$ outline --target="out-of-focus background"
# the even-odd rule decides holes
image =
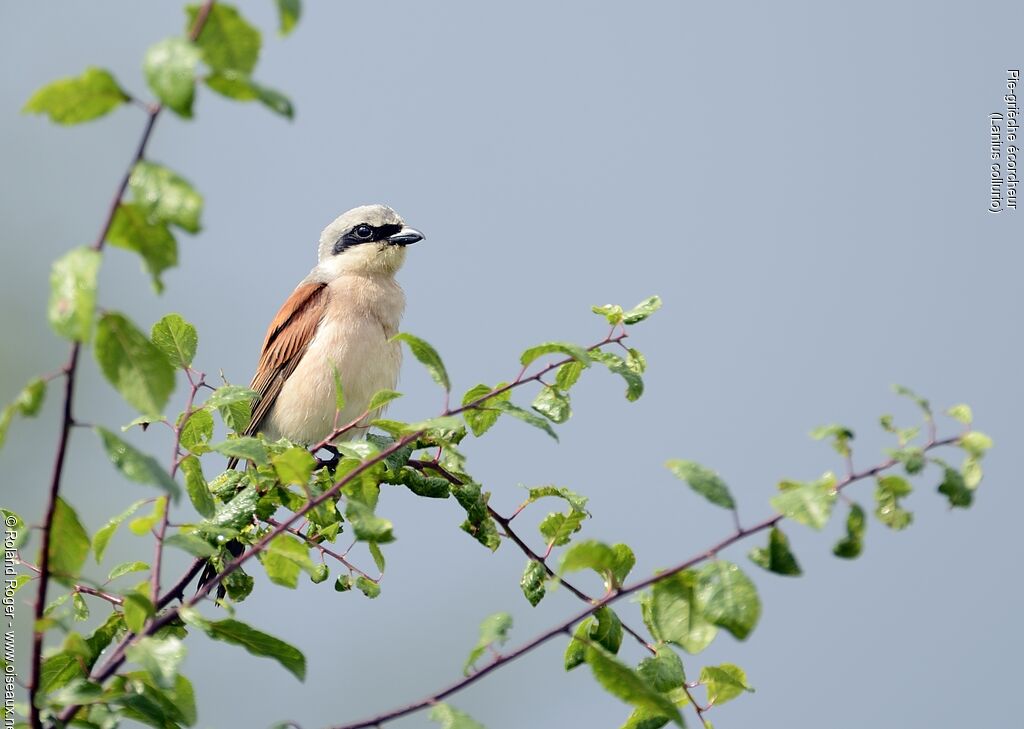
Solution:
[[[749,543],[726,551],[755,578],[765,604],[761,624],[744,644],[725,635],[686,668],[727,661],[742,664],[757,692],[711,712],[716,727],[1008,727],[1015,715],[1022,649],[1021,482],[1021,221],[1016,213],[988,214],[988,114],[1002,109],[1006,69],[1022,66],[1019,3],[584,3],[309,3],[293,37],[278,40],[270,0],[240,6],[265,32],[257,78],[290,94],[298,111],[294,122],[199,91],[194,124],[163,115],[150,154],[188,177],[207,197],[202,235],[181,238],[181,266],[166,275],[167,293],[155,296],[134,255],[111,248],[101,271],[101,306],[127,310],[145,328],[166,312],[178,311],[200,328],[199,367],[241,383],[251,376],[265,324],[314,262],[318,231],[338,213],[361,202],[389,202],[428,238],[410,250],[401,278],[410,302],[404,326],[441,350],[459,390],[515,375],[520,349],[551,338],[596,341],[606,329],[588,307],[661,294],[666,308],[636,330],[634,342],[650,359],[647,394],[629,405],[619,379],[593,371],[574,392],[575,412],[558,445],[517,421],[500,422],[493,437],[465,443],[471,466],[504,512],[522,500],[520,485],[560,484],[592,497],[584,535],[633,544],[641,575],[699,551],[730,531],[729,514],[702,502],[662,467],[668,457],[694,458],[720,471],[737,496],[744,521],[761,518],[779,477],[809,478],[842,465],[828,447],[806,437],[811,427],[835,420],[856,430],[855,461],[863,467],[882,458],[881,412],[908,424],[917,414],[888,390],[891,383],[911,384],[941,408],[965,400],[996,442],[974,509],[950,513],[930,471],[910,499],[913,528],[896,534],[871,521],[865,555],[850,564],[831,556],[844,508],[823,536],[796,525],[787,529],[806,574],[795,580],[764,573],[745,560]],[[510,544],[491,554],[457,529],[463,515],[454,501],[423,501],[398,488],[384,493],[379,511],[396,523],[382,595],[373,601],[305,583],[295,592],[260,584],[237,616],[304,649],[310,676],[301,684],[275,664],[205,640],[190,641],[186,670],[196,686],[202,727],[261,727],[288,718],[310,727],[351,720],[427,694],[459,676],[481,618],[500,609],[514,613],[513,644],[569,616],[579,605],[563,589],[531,609],[518,590],[524,557]],[[68,130],[17,112],[34,88],[92,65],[109,67],[132,92],[147,95],[139,66],[145,48],[185,25],[177,2],[0,4],[0,134],[3,140],[0,326],[4,340],[0,395],[6,401],[32,374],[58,368],[67,349],[44,324],[50,262],[69,247],[90,242],[144,120],[135,108]],[[451,699],[490,728],[617,726],[629,709],[596,688],[586,668],[563,674],[559,639]],[[15,423],[0,458],[2,503],[38,520],[54,441],[59,396],[52,391],[41,419]],[[88,431],[74,432],[66,495],[92,530],[147,490],[119,478]],[[117,427],[134,415],[97,373],[89,354],[76,407],[81,419]],[[411,359],[405,366],[394,417],[418,420],[440,408],[440,391]],[[100,573],[141,548],[125,529]],[[153,430],[131,440],[165,459],[171,446]],[[27,611],[20,607],[19,655],[27,655]],[[531,525],[548,510],[537,505],[522,522],[540,545]],[[872,485],[860,484],[850,494],[870,505]],[[393,726],[426,726],[423,713]],[[639,625],[636,605],[625,605],[623,617]]]

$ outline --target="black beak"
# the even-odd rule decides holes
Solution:
[[[389,243],[403,247],[417,242],[423,240],[425,236],[419,231],[411,227],[405,226],[398,232],[392,235],[388,239]]]

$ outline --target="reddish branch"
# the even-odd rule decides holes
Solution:
[[[154,616],[138,634],[127,634],[112,651],[104,663],[93,671],[89,679],[101,684],[113,675],[124,662],[126,648],[137,639],[151,635],[178,618],[180,609],[194,607],[228,576],[265,549],[279,535],[295,531],[297,523],[307,514],[321,504],[336,497],[346,485],[393,454],[419,439],[426,431],[421,429],[407,434],[359,465],[321,494],[309,501],[283,521],[275,524],[271,530],[241,554],[225,565],[223,569],[200,587],[190,600],[182,598],[181,605]],[[540,379],[542,375],[574,360],[571,356],[543,367],[529,378],[524,376],[525,368],[512,383],[496,388],[474,401],[453,409],[446,406],[444,415],[456,415],[478,407],[487,400],[506,391]],[[157,602],[158,607],[167,605],[183,591],[188,582],[203,567],[199,560],[190,567],[190,573],[176,584],[173,596],[163,595]],[[628,336],[624,330],[615,336],[614,329],[605,339],[589,348],[593,350],[612,342],[620,342]],[[59,713],[60,721],[69,722],[80,707],[72,704]]]
[[[499,656],[478,671],[451,684],[422,699],[403,706],[354,723],[334,726],[330,729],[365,729],[382,726],[386,722],[414,713],[434,705],[451,695],[471,685],[485,676],[561,634],[572,636],[572,627],[601,608],[629,595],[634,594],[674,575],[715,557],[721,551],[750,536],[772,528],[786,517],[781,514],[775,514],[750,527],[736,529],[732,534],[706,549],[669,569],[611,592],[603,598],[592,602],[587,608],[529,641],[513,651]],[[893,457],[871,468],[846,475],[835,487],[838,493],[851,483],[874,476],[896,465],[898,461]],[[957,443],[961,437],[957,436],[939,440],[930,440],[923,448],[924,452],[940,447]]]
[[[30,663],[29,702],[29,720],[33,729],[42,729],[42,721],[36,702],[40,683],[44,632],[38,627],[45,611],[50,574],[50,555],[52,540],[52,529],[64,468],[70,431],[75,422],[73,411],[73,398],[82,343],[76,341],[71,345],[69,357],[61,372],[65,379],[65,385],[60,430],[48,493],[43,523],[39,583],[34,604],[35,625],[33,632]],[[98,252],[102,250],[119,205],[127,189],[132,171],[138,162],[143,159],[157,120],[163,109],[162,104],[155,104],[147,108],[147,119],[137,147],[112,197],[99,232],[91,248]],[[190,31],[190,38],[194,41],[199,37],[215,1],[207,0],[201,8]]]

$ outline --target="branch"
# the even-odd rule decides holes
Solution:
[[[323,555],[330,556],[350,570],[375,583],[379,583],[380,577],[374,578],[347,560],[345,556],[332,550],[321,543],[305,534],[299,529],[288,527],[284,531],[302,540],[312,547],[316,549]],[[273,527],[282,527],[281,523],[271,517],[263,521]]]
[[[553,570],[547,563],[546,557],[538,554],[513,530],[510,523],[515,516],[519,514],[528,502],[524,502],[510,517],[505,517],[488,504],[488,512],[502,527],[507,537],[512,540],[529,559],[541,565],[550,579],[554,579],[579,599],[588,604],[593,604],[597,601],[579,589]],[[429,469],[434,470],[450,482],[456,484],[463,483],[459,478],[438,464],[426,461],[409,461],[408,465],[421,471]],[[656,655],[656,649],[642,634],[620,619],[621,627],[652,655]],[[708,726],[703,714],[709,707],[702,707],[694,698],[689,687],[684,684],[683,689],[704,727]]]
[[[264,550],[274,538],[293,529],[296,523],[317,506],[337,496],[345,485],[388,457],[418,439],[426,431],[421,429],[407,434],[348,473],[323,493],[307,502],[303,507],[281,522],[245,551],[230,562],[218,573],[200,587],[190,600],[182,600],[181,605],[155,617],[137,634],[127,634],[118,644],[104,663],[91,674],[90,680],[101,683],[112,676],[125,661],[125,649],[136,639],[152,635],[176,619],[182,607],[190,608],[195,606],[229,575]],[[492,397],[540,378],[545,373],[574,360],[570,357],[547,365],[529,377],[523,377],[525,368],[513,382],[495,389],[476,400],[453,410],[446,407],[444,415],[456,415],[475,408]],[[190,569],[189,573],[176,584],[176,596],[203,565],[198,559]],[[587,349],[592,350],[613,342],[619,342],[628,336],[625,330],[614,336],[614,330],[603,340]],[[63,709],[58,717],[65,722],[70,721],[80,707],[76,704]],[[158,606],[167,605],[174,598],[170,592],[158,601]]]
[[[623,587],[594,602],[584,610],[532,639],[512,652],[501,655],[478,671],[449,685],[422,699],[363,720],[343,725],[335,725],[329,729],[365,729],[382,726],[386,722],[417,712],[436,704],[451,695],[469,686],[498,668],[507,664],[561,634],[571,635],[572,626],[603,607],[710,559],[726,548],[750,536],[774,527],[785,518],[783,514],[775,514],[750,527],[737,529],[731,534],[710,547],[671,568]],[[848,474],[835,487],[837,493],[856,481],[872,477],[899,463],[895,458],[891,458],[864,471]],[[960,440],[960,435],[940,440],[931,440],[922,448],[924,452],[956,443]],[[700,714],[709,707],[701,707]]]
[[[35,626],[33,632],[30,663],[29,702],[29,721],[33,729],[43,729],[42,720],[36,704],[41,677],[42,656],[44,633],[39,627],[45,611],[50,575],[50,555],[53,523],[62,481],[70,430],[75,421],[73,414],[73,398],[82,343],[77,341],[71,344],[68,361],[62,369],[65,382],[61,423],[42,527],[42,539],[39,583],[34,604]],[[102,250],[119,205],[127,189],[132,171],[138,162],[143,159],[157,120],[164,107],[158,103],[148,107],[146,122],[135,151],[112,197],[98,234],[91,248],[98,253]],[[206,0],[198,13],[190,33],[191,40],[196,40],[204,27],[215,0]]]
[[[174,479],[180,464],[180,451],[181,435],[189,420],[197,411],[194,407],[195,398],[198,391],[205,381],[205,375],[199,372],[194,380],[191,369],[185,366],[184,370],[190,384],[190,390],[186,407],[180,421],[173,426],[174,438],[169,476]],[[168,502],[163,511],[163,515],[156,536],[155,554],[151,574],[151,599],[154,605],[158,604],[160,593],[160,584],[164,543],[167,528],[169,523],[170,503]]]

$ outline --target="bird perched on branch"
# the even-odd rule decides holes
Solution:
[[[319,243],[317,264],[286,300],[268,327],[255,375],[250,386],[257,394],[251,405],[251,421],[244,435],[262,434],[271,439],[284,438],[303,445],[316,445],[335,434],[335,424],[346,425],[363,415],[376,391],[396,387],[401,359],[400,343],[390,341],[397,332],[405,303],[404,293],[393,277],[405,261],[405,247],[424,239],[422,232],[408,226],[391,207],[377,204],[358,207],[343,213],[323,230]],[[365,432],[371,413],[337,439],[350,439]],[[213,579],[218,571],[212,561],[208,561],[199,580],[200,587]],[[345,402],[342,412],[336,413],[335,372],[340,380]],[[242,553],[242,545],[234,539],[225,544],[229,554],[236,557]],[[218,597],[224,596],[225,586],[218,585]],[[228,461],[229,470],[237,464],[236,457]]]
[[[309,446],[331,437],[336,424],[345,425],[363,414],[375,392],[396,387],[401,358],[400,343],[390,341],[398,330],[405,303],[404,293],[394,277],[405,260],[407,246],[424,239],[423,233],[409,227],[392,208],[380,204],[357,207],[341,215],[326,227],[320,236],[318,263],[283,304],[267,330],[256,372],[250,387],[257,393],[251,407],[252,419],[245,435],[261,433],[271,439],[283,438]],[[340,380],[346,405],[336,419],[335,370]],[[367,430],[362,422],[340,438],[352,438]]]

